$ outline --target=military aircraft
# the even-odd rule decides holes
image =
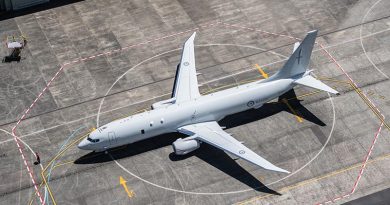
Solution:
[[[269,78],[264,79],[206,95],[201,95],[198,88],[197,74],[195,65],[194,44],[195,32],[185,43],[183,49],[180,63],[178,64],[171,98],[153,104],[151,110],[108,123],[91,132],[88,137],[80,142],[78,147],[85,150],[104,151],[108,149],[132,143],[166,133],[178,132],[189,136],[177,139],[172,145],[174,153],[178,155],[185,155],[199,148],[202,142],[216,147],[256,165],[268,170],[289,173],[285,170],[274,165],[251,150],[230,135],[219,126],[218,121],[229,115],[251,109],[260,109],[263,104],[276,98],[290,90],[297,85],[302,85],[335,94],[339,93],[310,75],[311,70],[308,69],[310,58],[317,34],[316,30],[308,33],[302,42],[294,45],[293,53],[281,69]]]

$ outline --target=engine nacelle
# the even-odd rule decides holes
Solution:
[[[198,140],[186,138],[184,139],[180,138],[171,144],[176,155],[184,155],[197,149],[200,147],[200,143]]]

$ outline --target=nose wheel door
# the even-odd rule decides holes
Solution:
[[[115,145],[117,143],[117,139],[115,133],[116,132],[108,132],[108,136],[110,144],[111,145]]]

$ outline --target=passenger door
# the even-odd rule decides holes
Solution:
[[[111,145],[115,145],[117,143],[117,139],[115,133],[116,132],[108,132],[108,135],[109,141]]]

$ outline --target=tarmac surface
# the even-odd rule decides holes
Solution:
[[[343,205],[363,205],[367,204],[376,205],[386,205],[390,201],[390,197],[389,193],[390,189],[386,189],[381,191],[380,191],[354,200],[346,203]]]
[[[316,204],[341,204],[389,188],[390,180],[387,176],[390,171],[390,145],[388,121],[390,110],[389,78],[390,74],[390,1],[327,0],[285,1],[203,1],[156,1],[88,0],[27,15],[0,21],[0,36],[25,35],[29,43],[22,53],[22,62],[0,63],[0,155],[0,204],[41,204],[31,179],[11,132],[13,127],[22,144],[22,151],[33,174],[36,185],[46,204]],[[312,29],[320,30],[311,64],[317,77],[340,92],[339,96],[333,96],[304,87],[299,87],[282,97],[288,100],[288,104],[275,100],[258,109],[236,114],[223,119],[220,124],[227,127],[227,131],[251,149],[279,167],[291,171],[289,175],[267,171],[236,158],[205,144],[188,156],[176,157],[170,144],[181,135],[172,133],[112,150],[107,154],[80,150],[75,146],[92,128],[149,108],[152,103],[169,98],[182,43],[196,30],[195,49],[200,91],[205,94],[263,78],[276,72],[291,53],[295,42]],[[39,153],[42,166],[34,166],[35,152]],[[23,113],[32,106],[25,119],[16,126]],[[6,56],[9,51],[1,45],[0,56]],[[31,106],[43,90],[42,97]]]

